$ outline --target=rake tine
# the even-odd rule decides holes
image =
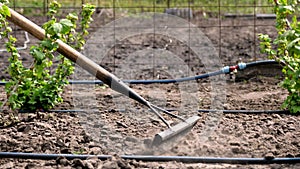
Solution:
[[[155,105],[152,104],[150,105],[157,109],[165,113],[166,114],[175,118],[177,118],[183,121],[184,121],[186,120],[181,117],[166,110]]]
[[[163,116],[156,110],[154,109],[157,107],[151,104],[149,104],[149,108],[164,122],[168,128],[171,128],[170,124],[169,124]]]

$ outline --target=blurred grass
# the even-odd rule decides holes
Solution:
[[[125,11],[130,13],[149,12],[163,12],[167,8],[190,8],[195,11],[199,11],[213,13],[219,13],[223,14],[226,13],[243,14],[266,13],[272,13],[272,8],[270,3],[266,0],[58,0],[64,8],[72,8],[75,10],[81,7],[82,3],[91,3],[95,5],[100,8],[115,8],[119,11]],[[51,0],[10,0],[12,7],[18,8],[23,10],[23,14],[27,15],[30,14],[36,15],[40,15],[45,14],[41,12],[37,14],[34,10],[47,10],[47,3],[51,2]]]

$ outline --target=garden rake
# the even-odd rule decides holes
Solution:
[[[135,100],[151,109],[163,122],[168,128],[168,129],[160,133],[156,134],[152,143],[153,146],[157,146],[166,141],[176,136],[180,136],[181,134],[185,133],[191,129],[196,124],[200,117],[196,115],[186,119],[183,118],[164,109],[150,103],[129,87],[122,81],[114,75],[103,68],[79,52],[60,40],[56,40],[59,45],[58,52],[77,64],[84,69],[109,86],[114,90],[129,97],[130,98]],[[11,15],[7,19],[9,20],[34,36],[39,40],[43,40],[45,37],[45,31],[41,27],[37,25],[18,13],[11,9],[10,10]],[[181,122],[174,126],[171,126],[168,122],[161,114],[165,114],[172,117],[180,120]],[[0,2],[0,6],[2,5]]]

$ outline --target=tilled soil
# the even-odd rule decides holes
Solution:
[[[123,160],[118,156],[123,154],[146,155],[199,156],[214,157],[299,157],[299,116],[290,114],[266,113],[247,113],[197,112],[201,109],[215,109],[222,108],[230,110],[278,110],[288,93],[279,86],[281,79],[280,67],[264,65],[231,75],[221,76],[217,78],[203,79],[196,82],[186,82],[174,84],[129,85],[137,92],[154,104],[171,109],[176,109],[175,113],[187,118],[196,114],[201,118],[191,131],[186,135],[158,146],[151,146],[151,141],[156,133],[166,129],[165,125],[149,110],[140,104],[125,97],[104,86],[88,85],[69,85],[64,92],[64,103],[54,109],[80,110],[84,111],[75,113],[57,113],[41,112],[16,114],[19,121],[1,128],[0,151],[5,152],[50,153],[66,153],[100,155],[106,154],[114,156],[111,160],[102,161],[94,158],[83,160],[78,159],[70,160],[59,158],[55,160],[40,160],[4,158],[0,160],[0,168],[300,168],[299,164],[240,165],[236,164],[186,164],[178,162],[146,162],[131,160]],[[108,52],[107,56],[102,59],[99,64],[118,75],[124,79],[164,79],[205,73],[209,69],[184,43],[165,36],[147,34],[142,36],[132,36],[120,42]],[[212,27],[220,22],[215,19],[202,19],[196,18],[194,22],[210,40],[220,55],[220,61],[222,65],[232,65],[239,61],[263,60],[267,58],[259,54],[258,43],[254,33],[269,33],[274,36],[274,26],[257,26],[254,32],[253,20],[242,19],[238,20],[226,19],[222,20],[222,28]],[[151,50],[162,49],[177,54],[191,70],[187,72],[166,57],[156,57],[166,61],[153,63],[153,58],[146,60],[137,53],[131,54],[135,51],[140,51],[146,48]],[[13,121],[8,111],[2,111],[1,116],[2,120]],[[269,20],[257,20],[256,25],[272,25],[275,21]],[[87,75],[79,69],[75,74],[74,78],[79,79]],[[97,22],[97,15],[92,36],[97,34],[96,29],[102,21]],[[4,87],[1,87],[1,101],[5,100]],[[166,117],[172,125],[177,124],[177,120]],[[98,53],[95,49],[90,49],[89,54]],[[1,78],[8,78],[7,74],[2,73]],[[158,54],[167,54],[163,52]]]

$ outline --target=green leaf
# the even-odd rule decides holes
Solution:
[[[47,30],[55,23],[55,19],[52,19],[43,24],[42,28],[46,30]]]
[[[300,41],[300,38],[297,38],[292,41],[288,43],[287,48],[289,49],[295,46],[296,43]]]
[[[50,39],[46,39],[41,42],[42,46],[46,47],[48,49],[52,49],[53,47],[53,43]]]
[[[60,22],[60,24],[65,25],[63,26],[73,27],[73,23],[68,19],[61,19]]]
[[[2,5],[1,10],[1,12],[3,15],[11,17],[11,13],[10,12],[9,7],[5,6],[7,5]]]
[[[31,99],[28,103],[33,105],[37,103],[34,99]]]
[[[300,113],[300,106],[292,106],[290,111],[293,113]]]
[[[62,29],[61,33],[64,34],[66,34],[70,32],[72,27],[74,27],[73,23],[69,20],[67,19],[62,19],[60,22],[61,26],[62,24]]]
[[[45,58],[45,54],[37,49],[33,49],[31,52],[31,53],[37,61],[39,65],[40,63],[41,65],[42,60]]]
[[[56,33],[57,34],[61,32],[62,30],[62,25],[59,23],[54,23],[52,26],[52,28],[55,34]]]
[[[70,21],[74,21],[78,20],[78,17],[76,13],[70,13],[67,15],[67,19],[72,20]]]
[[[290,13],[295,11],[293,7],[291,5],[287,5],[285,6],[281,6],[279,9],[281,13],[288,12]]]

